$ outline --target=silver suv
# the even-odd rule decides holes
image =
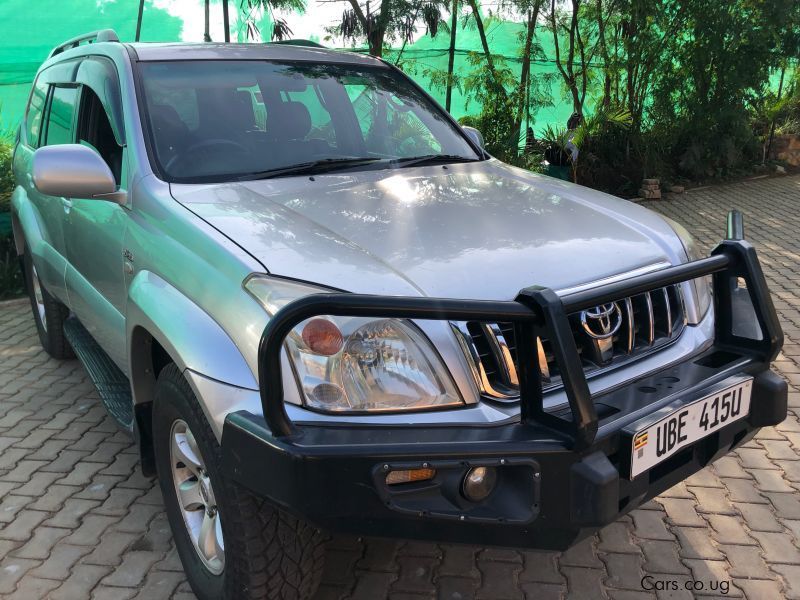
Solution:
[[[784,339],[758,261],[733,213],[727,239],[703,259],[683,227],[630,202],[503,164],[483,151],[479,132],[462,128],[409,78],[383,60],[317,48],[274,44],[123,44],[108,30],[71,40],[56,48],[37,74],[14,156],[13,226],[41,342],[52,357],[81,359],[112,416],[139,441],[143,472],[158,476],[179,554],[194,592],[201,598],[308,598],[319,583],[326,531],[562,550],[749,440],[760,427],[779,423],[786,415],[786,384],[769,369]]]

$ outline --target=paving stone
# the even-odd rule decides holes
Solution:
[[[434,558],[428,557],[418,557],[402,556],[398,558],[398,562],[400,569],[399,575],[392,585],[391,592],[434,593],[435,589],[432,579],[434,570],[438,561]]]
[[[12,521],[4,526],[0,533],[0,539],[20,541],[26,541],[31,537],[33,530],[47,518],[48,514],[43,512],[24,509],[16,513]]]
[[[793,448],[790,442],[785,440],[761,440],[760,443],[766,449],[768,458],[774,461],[781,460],[792,461],[796,461],[800,460],[800,456]]]
[[[727,514],[735,514],[730,502],[726,496],[726,492],[725,488],[689,487],[690,491],[697,497],[697,512],[702,513]]]
[[[80,526],[68,536],[65,541],[72,544],[84,546],[97,546],[100,541],[100,537],[107,528],[112,524],[117,522],[118,518],[89,514],[83,520]]]
[[[752,531],[766,531],[779,532],[784,529],[778,522],[770,505],[757,504],[735,503],[734,505],[743,518],[746,525]]]
[[[774,575],[769,570],[766,563],[762,557],[760,548],[753,546],[727,545],[720,545],[719,548],[725,555],[727,560],[731,566],[729,573],[730,577],[737,579],[774,579]]]
[[[728,499],[732,502],[756,503],[769,504],[768,500],[755,486],[753,480],[731,479],[725,479],[726,487],[728,491]]]
[[[5,600],[35,600],[45,598],[51,590],[59,586],[60,582],[49,579],[39,578],[28,574],[19,584],[15,592],[5,597]]]
[[[143,585],[134,597],[138,600],[150,600],[156,598],[169,598],[181,582],[186,578],[182,573],[166,572],[151,572],[146,578]]]
[[[755,541],[750,537],[744,527],[740,515],[734,516],[711,514],[707,518],[713,530],[713,536],[715,541],[719,544],[732,544],[755,545]]]
[[[38,559],[44,560],[49,556],[53,548],[57,542],[70,533],[69,530],[60,528],[40,526],[35,529],[32,536],[21,546],[17,549],[13,551],[13,555],[21,558]]]
[[[49,595],[49,600],[67,600],[86,599],[90,598],[92,589],[96,586],[99,581],[108,574],[110,568],[94,565],[78,564],[73,568],[71,573],[67,579],[56,589]]]
[[[659,498],[658,500],[663,506],[671,523],[675,525],[687,527],[706,527],[706,522],[698,514],[696,510],[697,502],[694,498],[690,499],[676,498]]]
[[[45,525],[70,529],[75,529],[81,524],[83,516],[93,508],[97,506],[99,502],[80,499],[76,499],[70,498],[65,501],[63,507],[52,517],[45,522]]]
[[[680,557],[686,559],[723,560],[724,556],[720,553],[712,542],[710,529],[696,528],[685,528],[677,527],[673,529],[678,539]]]
[[[794,492],[793,488],[783,479],[781,471],[773,470],[767,470],[753,469],[751,472],[756,480],[756,487],[762,492],[785,492],[790,493]]]
[[[626,517],[601,529],[599,533],[599,541],[597,545],[597,550],[601,552],[627,553],[640,554],[642,550],[633,542],[632,535],[632,525],[628,518]]]
[[[48,494],[54,482],[64,475],[57,473],[51,473],[39,471],[33,474],[29,480],[15,490],[15,494],[30,496],[39,499]]]
[[[720,479],[724,487],[728,487],[725,481],[726,478],[737,479],[751,479],[750,475],[742,466],[738,459],[735,455],[731,455],[722,457],[713,463],[713,469]]]
[[[665,522],[665,513],[658,511],[653,511],[633,510],[631,514],[635,526],[634,535],[640,539],[675,540],[674,536],[667,530]]]
[[[621,554],[607,553],[602,555],[602,559],[606,566],[608,576],[604,583],[610,587],[634,590],[641,590],[642,568],[642,564],[643,560],[641,556],[632,554]]]
[[[564,588],[560,585],[536,583],[528,583],[520,585],[525,596],[526,600],[562,600],[564,592]],[[469,598],[469,596],[461,596],[464,598]],[[450,596],[455,600],[457,598]]]
[[[795,519],[800,519],[800,494],[795,492],[791,493],[764,493],[774,507],[778,518]]]
[[[92,592],[92,600],[128,600],[136,594],[136,589],[98,585]]]
[[[796,565],[775,564],[770,565],[771,569],[779,574],[785,583],[784,594],[787,599],[795,600],[800,599],[800,566]]]
[[[480,574],[476,565],[476,557],[478,550],[474,547],[463,545],[446,545],[440,545],[443,552],[442,561],[437,570],[439,576],[450,576],[458,578],[479,578]],[[372,571],[380,571],[395,572],[397,569],[395,557],[397,542],[389,541],[381,541],[385,546],[385,551],[375,553],[373,542],[368,542],[365,557],[357,564],[361,568]],[[553,571],[555,571],[555,564],[552,554],[549,556]],[[382,558],[377,561],[369,556],[376,554]],[[546,562],[547,556],[536,557]]]
[[[562,572],[566,576],[568,593],[566,597],[569,600],[585,600],[589,598],[598,599],[607,598],[608,596],[606,592],[600,584],[604,576],[604,571],[599,569],[592,569],[577,567],[563,567]]]
[[[759,599],[779,598],[783,597],[780,583],[776,581],[756,580],[747,580],[735,579],[734,584],[743,590],[746,598]]]
[[[105,585],[119,587],[138,587],[144,580],[145,576],[149,570],[161,557],[161,553],[142,551],[132,551],[126,553],[120,566],[116,568],[106,577],[101,581]]]
[[[702,589],[698,589],[699,585],[695,584],[693,591],[695,596],[718,596],[723,595],[721,592],[722,586],[730,582],[730,578],[727,569],[726,563],[723,561],[687,559],[685,562],[691,571],[693,580],[702,584]],[[730,585],[728,593],[724,597],[742,597],[741,591],[734,586]]]
[[[739,448],[736,452],[742,464],[745,469],[777,469],[776,465],[767,457],[766,450],[759,448]]]
[[[566,551],[562,553],[558,559],[558,563],[561,568],[568,566],[603,569],[603,564],[598,557],[595,550],[593,538],[588,538],[583,540]]]
[[[31,571],[31,575],[48,579],[65,580],[68,576],[74,564],[84,555],[89,551],[87,547],[75,546],[60,542],[55,545],[47,559],[40,565]]]
[[[8,523],[12,522],[20,511],[33,501],[33,498],[14,494],[7,494],[0,503],[0,523]],[[0,539],[3,539],[2,530],[0,530]]]
[[[83,559],[83,563],[88,564],[106,566],[115,566],[120,564],[126,549],[132,545],[139,538],[139,534],[119,532],[116,531],[111,534],[103,536],[99,544]]]
[[[646,561],[643,568],[647,573],[676,574],[681,574],[688,573],[688,569],[680,560],[678,554],[678,548],[673,541],[653,540],[641,540],[641,545]]]
[[[0,594],[5,595],[13,593],[16,588],[18,582],[29,572],[31,568],[36,567],[40,561],[33,560],[15,557],[6,557],[0,564]]]
[[[759,532],[752,532],[753,537],[755,537],[763,550],[763,554],[766,560],[771,564],[776,564],[780,563],[800,565],[800,552],[794,543],[791,536],[787,533]]]
[[[522,569],[522,565],[512,562],[478,561],[478,568],[481,573],[481,586],[476,594],[478,599],[503,598],[524,600],[524,595],[518,584],[518,576]]]

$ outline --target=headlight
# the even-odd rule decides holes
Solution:
[[[442,361],[427,339],[412,323],[404,320],[322,316],[309,319],[297,325],[286,338],[285,345],[306,407],[327,412],[404,411],[461,406],[463,401]],[[243,285],[264,307],[271,316],[285,304],[306,295],[328,291],[283,280],[253,275]]]
[[[692,286],[695,304],[697,311],[698,320],[702,320],[711,305],[712,299],[712,276],[708,275],[704,277],[695,279],[691,282]],[[704,258],[693,237],[682,225],[667,217],[663,217],[676,233],[680,240],[683,246],[689,261],[695,261]]]

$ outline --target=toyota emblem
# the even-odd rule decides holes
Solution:
[[[612,302],[581,311],[580,316],[582,326],[587,335],[596,340],[604,340],[612,337],[620,328],[622,324],[622,313],[616,302]]]

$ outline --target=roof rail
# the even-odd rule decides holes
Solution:
[[[80,35],[70,39],[55,47],[48,56],[48,59],[67,50],[78,46],[83,42],[89,43],[112,42],[120,42],[119,38],[114,30],[110,29],[103,29]]]

